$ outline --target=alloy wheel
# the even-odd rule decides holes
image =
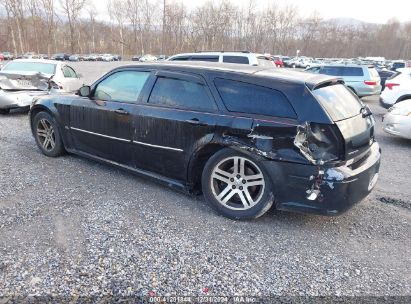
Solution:
[[[37,138],[43,149],[49,152],[53,150],[55,147],[56,141],[54,129],[52,125],[48,120],[43,118],[38,121],[36,133],[37,133]]]
[[[234,210],[247,210],[258,204],[264,194],[265,182],[264,176],[260,168],[253,162],[245,157],[233,156],[222,160],[216,165],[212,171],[211,178],[211,184],[212,192],[216,200],[225,207]]]

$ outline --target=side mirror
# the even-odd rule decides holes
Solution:
[[[91,87],[89,86],[82,86],[78,91],[78,95],[84,97],[90,97],[91,91]]]

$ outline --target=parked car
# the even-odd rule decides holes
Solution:
[[[134,61],[139,61],[141,57],[140,55],[135,55],[133,56],[132,56],[131,60]]]
[[[113,55],[114,62],[115,61],[121,61],[122,60],[122,56],[118,54],[117,54]]]
[[[8,52],[3,52],[1,53],[3,56],[5,61],[6,60],[12,60],[14,59],[14,55],[12,53]]]
[[[75,62],[79,61],[79,55],[78,54],[74,54],[69,57],[69,61],[71,61]]]
[[[284,67],[284,64],[281,58],[282,57],[276,56],[271,56],[272,60],[273,60],[276,67]]]
[[[57,60],[62,61],[69,60],[70,56],[70,55],[63,53],[56,53],[58,54],[54,54],[51,58],[53,60]]]
[[[9,62],[4,66],[0,72],[0,114],[7,114],[11,109],[20,108],[26,108],[31,105],[33,98],[50,94],[73,92],[77,90],[82,84],[80,77],[73,68],[63,63],[49,60],[37,59],[18,59]]]
[[[411,139],[411,99],[408,99],[396,104],[390,108],[388,112],[383,118],[383,130],[388,133],[392,135],[408,139]]]
[[[114,56],[110,54],[102,54],[101,59],[101,61],[110,62],[110,61],[114,61]]]
[[[167,59],[169,57],[165,55],[160,55],[156,58],[159,58],[156,60],[161,61],[163,61]]]
[[[87,54],[89,55],[85,55],[83,58],[84,61],[96,61],[97,59],[97,55],[95,54]]]
[[[47,54],[39,54],[38,57],[40,59],[49,59]]]
[[[374,137],[374,120],[368,108],[346,88],[338,78],[299,72],[284,72],[277,69],[254,66],[193,63],[164,62],[130,65],[114,69],[99,79],[91,86],[84,86],[78,91],[79,96],[49,96],[36,100],[29,114],[33,135],[40,150],[47,156],[56,157],[65,151],[124,168],[141,175],[161,181],[172,187],[193,193],[203,192],[206,199],[223,215],[235,219],[260,217],[274,205],[277,209],[336,215],[348,209],[368,195],[377,182],[380,162],[380,148]]]
[[[385,88],[385,84],[387,79],[389,79],[395,75],[396,73],[395,71],[391,71],[386,69],[377,69],[379,75],[381,80],[382,92]]]
[[[334,64],[330,65],[316,65],[305,70],[312,73],[322,74],[341,77],[344,81],[347,87],[354,92],[357,96],[361,97],[380,94],[382,88],[381,84],[381,80],[376,69],[372,66],[367,66],[352,64]]]
[[[153,55],[147,54],[145,55],[144,55],[141,57],[140,57],[139,61],[142,62],[156,61],[157,59],[158,58]]]
[[[385,108],[389,108],[399,102],[401,102],[407,99],[411,99],[411,68],[401,68],[403,69],[398,69],[396,74],[386,81],[385,85],[386,89],[382,93],[380,97],[380,104]]]
[[[38,55],[33,52],[29,52],[25,53],[22,57],[24,59],[39,59],[39,55]]]
[[[395,61],[392,63],[391,70],[395,71],[400,68],[406,68],[406,64],[405,61]]]
[[[203,52],[189,53],[179,54],[169,57],[166,61],[200,61],[209,62],[232,63],[259,66],[259,65],[272,67],[274,65],[269,55],[257,54],[246,51],[230,52],[221,51],[219,52]]]

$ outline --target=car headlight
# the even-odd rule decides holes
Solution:
[[[396,115],[407,116],[411,116],[411,109],[403,107],[394,107],[390,112],[391,114]]]

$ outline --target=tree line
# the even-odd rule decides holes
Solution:
[[[315,12],[305,18],[299,14],[298,7],[293,5],[281,5],[275,2],[263,7],[258,6],[256,0],[250,0],[246,5],[240,6],[233,1],[225,0],[216,3],[212,0],[191,8],[176,0],[108,0],[105,14],[99,16],[95,7],[89,0],[0,0],[0,51],[9,51],[19,55],[29,51],[51,55],[56,52],[79,53],[113,53],[125,56],[137,54],[162,54],[166,55],[203,50],[249,50],[255,52],[288,55],[294,56],[299,49],[301,55],[317,57],[328,57],[347,58],[371,56],[381,56],[392,59],[411,59],[411,21],[402,24],[393,18],[384,24],[352,23],[345,24],[334,20],[325,20]]]

